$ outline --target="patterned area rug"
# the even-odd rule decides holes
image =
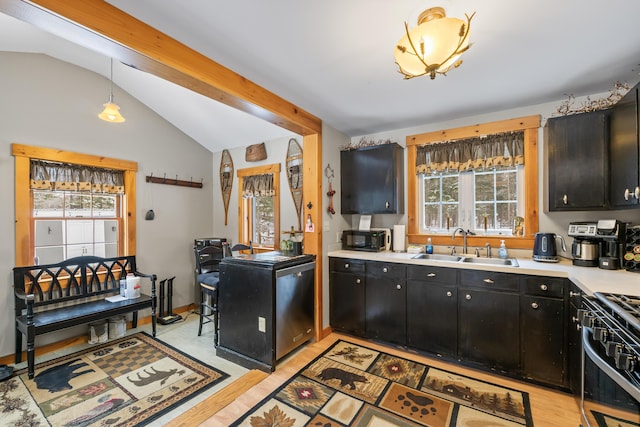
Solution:
[[[276,426],[284,427],[303,426],[331,427],[336,426],[365,426],[372,427],[413,426],[449,427],[456,426],[498,427],[505,426],[533,426],[527,393],[489,383],[428,366],[409,360],[343,341],[338,341],[328,350],[305,367],[286,383],[254,407],[232,425],[261,427]]]
[[[145,333],[139,333],[36,365],[34,380],[29,380],[25,369],[16,372],[12,378],[0,383],[0,411],[2,415],[2,425],[30,426],[142,426],[155,419],[228,377],[226,373],[198,361]]]

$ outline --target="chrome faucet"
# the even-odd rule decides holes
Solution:
[[[459,227],[453,231],[452,236],[452,240],[455,240],[455,236],[458,231],[460,231],[463,237],[463,255],[467,254],[467,233],[463,228]]]

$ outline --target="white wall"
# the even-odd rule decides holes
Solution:
[[[219,173],[222,152],[213,153],[213,167],[214,171],[213,184],[214,191],[213,202],[214,206],[213,213],[213,226],[215,237],[225,237],[234,244],[238,242],[238,201],[239,181],[237,176],[238,170],[255,167],[274,164],[280,164],[280,231],[290,230],[292,226],[298,230],[298,219],[289,187],[287,175],[286,162],[288,143],[291,138],[295,138],[304,150],[302,137],[294,133],[290,136],[265,142],[267,159],[250,163],[245,160],[245,148],[243,147],[229,150],[234,166],[234,172],[232,188],[229,204],[227,225],[224,224],[224,206],[222,198]],[[278,242],[289,237],[281,235],[276,237]]]
[[[2,286],[0,290],[0,356],[14,353],[12,270],[15,264],[14,189],[14,160],[11,154],[11,143],[59,149],[138,162],[137,185],[137,259],[139,271],[156,274],[161,279],[174,276],[174,308],[195,302],[193,279],[194,263],[193,238],[208,237],[213,233],[213,196],[219,194],[219,187],[213,188],[213,154],[191,139],[126,93],[114,86],[114,97],[127,121],[118,125],[98,120],[97,115],[108,98],[109,81],[101,76],[61,61],[39,54],[12,53],[0,52],[0,198],[0,275]],[[203,181],[203,189],[145,183],[145,176],[150,175]],[[38,338],[37,343],[54,341],[60,338],[60,333]],[[155,212],[155,221],[144,221],[145,212],[152,207]]]

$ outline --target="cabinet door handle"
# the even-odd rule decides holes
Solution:
[[[446,294],[447,297],[451,297],[453,295],[451,291],[447,291]]]
[[[396,289],[401,290],[402,289],[402,285],[398,284],[396,285]]]
[[[548,289],[548,285],[544,284],[542,284],[541,283],[540,288],[543,291],[547,291]]]
[[[345,263],[344,266],[345,269],[349,269],[350,268],[350,264],[349,263]]]
[[[473,297],[469,294],[466,294],[465,297],[466,300],[471,300],[472,298]]]
[[[428,272],[427,277],[435,277],[436,275],[436,273],[429,273]]]
[[[539,307],[538,303],[537,302],[533,302],[532,304],[531,302],[531,308],[534,309],[538,309]]]
[[[487,278],[482,281],[489,284],[493,284],[495,282],[491,279]]]
[[[636,199],[640,199],[640,186],[637,186],[634,191],[634,195]]]
[[[624,199],[627,201],[628,201],[630,196],[630,192],[629,189],[625,189],[624,195]]]
[[[386,273],[388,272],[388,268],[387,267],[383,267],[383,272]]]
[[[360,284],[361,283],[361,279],[359,278],[356,279],[356,284]]]
[[[566,205],[568,201],[568,198],[566,194],[564,194],[562,198],[563,204],[565,204]]]

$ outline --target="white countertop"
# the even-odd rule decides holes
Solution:
[[[493,265],[471,264],[459,262],[442,261],[418,259],[411,259],[417,255],[404,252],[399,253],[390,251],[380,252],[372,252],[340,250],[327,253],[329,257],[335,257],[410,264],[417,265],[431,265],[441,267],[448,267],[511,273],[568,278],[587,293],[600,292],[606,292],[633,295],[640,295],[640,274],[623,270],[605,270],[595,267],[586,267],[574,266],[570,260],[562,259],[557,263],[535,262],[531,258],[515,257],[520,267]]]

